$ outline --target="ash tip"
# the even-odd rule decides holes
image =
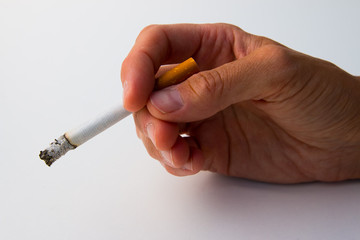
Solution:
[[[50,167],[55,161],[65,154],[70,150],[75,149],[75,146],[71,145],[64,135],[54,140],[46,150],[40,151],[39,157]]]
[[[40,156],[40,159],[44,160],[44,161],[46,164],[47,165],[50,167],[55,160],[48,154],[48,150],[43,150],[45,151],[40,151],[39,158]]]

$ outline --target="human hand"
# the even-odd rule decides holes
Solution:
[[[194,174],[202,170],[208,170],[222,174],[267,182],[292,183],[315,181],[338,181],[348,179],[360,178],[360,79],[347,73],[328,62],[299,53],[269,39],[249,34],[234,26],[225,24],[211,24],[201,25],[179,24],[151,26],[146,28],[141,32],[128,56],[123,63],[121,74],[124,88],[124,105],[129,111],[133,111],[138,134],[150,155],[161,162],[168,172],[180,176]],[[152,93],[156,76],[166,68],[160,65],[179,62],[191,56],[196,60],[200,67],[201,71],[180,84]]]

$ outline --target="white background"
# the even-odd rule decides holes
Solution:
[[[52,140],[64,132],[121,100],[120,67],[140,30],[147,25],[155,23],[203,22],[228,22],[239,26],[248,32],[269,37],[299,51],[331,61],[352,74],[360,76],[360,1],[316,1],[312,0],[290,1],[245,1],[185,0],[181,1],[139,0],[126,1],[64,0],[0,0],[0,239],[8,240],[33,239],[71,240],[86,239],[285,239],[360,239],[360,180],[333,184],[316,183],[285,186],[253,182],[206,173],[184,178],[172,177],[155,161],[150,158],[136,135],[132,118],[127,119],[67,155],[49,168],[38,158],[38,153]]]

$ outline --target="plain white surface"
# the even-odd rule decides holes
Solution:
[[[195,176],[180,178],[167,174],[158,163],[149,157],[136,135],[132,119],[128,118],[67,155],[49,168],[38,158],[38,153],[55,137],[113,105],[121,99],[120,66],[140,30],[151,23],[204,22],[228,22],[239,26],[249,32],[270,37],[292,48],[333,62],[352,74],[360,75],[359,57],[360,53],[360,3],[356,1],[242,1],[186,0],[182,1],[136,0],[129,1],[59,0],[0,0],[0,239],[8,240],[33,239],[73,240],[78,239],[309,239],[360,239],[360,181],[353,181],[335,184],[306,184],[286,186],[260,183],[224,177],[209,173],[201,173]]]

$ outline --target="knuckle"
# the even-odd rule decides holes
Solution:
[[[196,82],[196,86],[194,87],[193,88],[195,92],[199,95],[208,95],[216,97],[220,97],[223,95],[225,83],[224,85],[224,78],[222,74],[220,74],[220,72],[215,69],[212,69],[214,70],[202,72],[198,74],[198,78]]]
[[[188,81],[189,87],[193,93],[199,101],[197,103],[198,107],[205,109],[209,109],[210,106],[213,109],[222,109],[224,101],[215,101],[219,100],[225,96],[224,91],[225,88],[224,75],[215,69],[214,70],[201,72],[197,74],[195,81]]]
[[[140,34],[143,34],[147,32],[151,32],[155,30],[155,31],[159,29],[160,25],[154,24],[150,24],[152,25],[149,25],[145,27],[141,30]]]
[[[288,69],[293,67],[296,61],[294,61],[293,55],[291,52],[291,50],[285,47],[280,45],[271,44],[264,47],[264,53],[272,64],[272,67],[276,70],[281,70]]]
[[[299,70],[301,62],[295,57],[297,56],[294,51],[290,49],[280,45],[271,44],[264,47],[263,56],[266,59],[268,68],[274,73],[268,80],[269,88],[280,94],[285,91],[286,88],[290,87],[294,84],[294,80]]]
[[[138,41],[144,38],[150,38],[150,39],[155,37],[160,33],[158,32],[162,32],[163,27],[161,25],[153,24],[145,27],[141,30],[137,38],[136,37],[136,41]]]

